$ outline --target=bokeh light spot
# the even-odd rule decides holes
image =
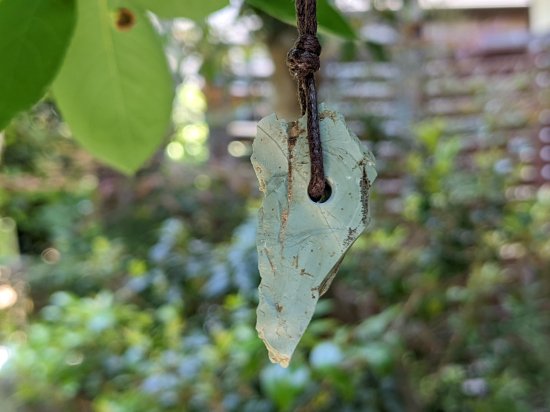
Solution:
[[[200,174],[194,179],[194,183],[195,187],[199,190],[207,190],[210,188],[211,184],[211,179],[208,175],[204,174]]]
[[[0,346],[0,370],[1,370],[9,359],[10,355],[8,348],[4,346]]]
[[[60,252],[57,249],[53,248],[47,248],[42,252],[41,257],[44,263],[51,264],[57,263],[60,260],[61,256]]]
[[[184,148],[182,144],[177,142],[170,142],[166,148],[166,152],[169,158],[173,160],[180,160],[183,156],[185,152]]]
[[[18,297],[17,293],[14,288],[9,285],[0,285],[0,309],[6,309],[14,305],[17,301]]]
[[[199,123],[194,124],[189,124],[183,128],[180,134],[180,138],[186,143],[203,143],[206,139],[208,135],[208,128],[205,124]]]
[[[242,157],[248,154],[248,149],[246,145],[242,142],[238,141],[233,141],[231,142],[230,142],[227,148],[229,154],[234,157]]]

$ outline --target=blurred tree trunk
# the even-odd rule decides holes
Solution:
[[[296,30],[292,27],[287,25],[279,24],[279,28],[274,27],[269,31],[266,44],[272,57],[275,69],[272,80],[274,93],[272,97],[272,105],[276,114],[281,118],[288,120],[292,120],[297,119],[300,115],[296,81],[290,75],[286,62],[286,58],[288,51],[292,46],[297,35]]]
[[[401,73],[398,83],[399,96],[397,102],[401,122],[403,126],[402,132],[405,137],[412,138],[411,132],[412,127],[421,117],[421,113],[423,94],[422,88],[423,82],[423,61],[424,61],[422,44],[423,14],[417,0],[409,0],[399,15],[398,25],[399,35],[399,39],[395,52],[395,61],[399,67]]]
[[[263,40],[268,50],[274,65],[274,71],[271,81],[273,89],[272,95],[268,97],[271,108],[279,117],[288,120],[293,120],[299,118],[300,114],[296,82],[291,76],[286,65],[286,56],[288,51],[292,46],[297,35],[296,29],[258,11],[264,22]],[[227,146],[233,138],[227,134],[226,126],[234,119],[232,109],[232,100],[227,88],[207,84],[204,90],[207,102],[207,122],[210,128],[209,149],[210,156],[209,163],[210,167],[225,167],[239,164],[238,159],[234,159],[227,155]]]

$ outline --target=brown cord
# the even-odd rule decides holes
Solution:
[[[298,32],[299,36],[294,45],[287,55],[287,64],[291,73],[298,80],[299,97],[302,115],[307,114],[307,127],[311,166],[311,176],[308,188],[308,193],[311,199],[318,201],[324,197],[326,183],[324,174],[323,157],[320,135],[317,95],[314,74],[320,67],[320,59],[321,47],[317,38],[316,0],[296,0],[296,9]]]

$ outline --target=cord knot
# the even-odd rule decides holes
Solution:
[[[309,75],[315,73],[320,67],[320,61],[319,57],[321,52],[321,47],[316,35],[304,34],[299,36],[293,47],[287,54],[287,65],[293,77],[299,79],[303,79]]]

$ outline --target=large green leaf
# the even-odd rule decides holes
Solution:
[[[74,26],[76,16],[74,0],[2,0],[0,4],[0,128],[1,131],[16,113],[29,107],[43,96],[48,86],[56,75],[70,41]]]
[[[135,3],[163,18],[185,17],[197,21],[201,21],[210,14],[228,5],[230,0],[131,0]]]
[[[356,39],[356,33],[344,16],[326,0],[317,0],[317,15],[319,31],[324,33],[338,36],[347,39]],[[294,1],[288,0],[245,0],[246,3],[288,24],[296,25],[296,20],[295,5]]]
[[[160,40],[143,11],[138,8],[117,8],[123,1],[113,1],[114,9],[108,8],[108,0],[78,0],[79,14],[77,29],[62,68],[53,86],[54,96],[63,115],[77,140],[92,153],[105,162],[126,173],[133,172],[154,152],[165,136],[170,119],[173,96],[173,84]]]

